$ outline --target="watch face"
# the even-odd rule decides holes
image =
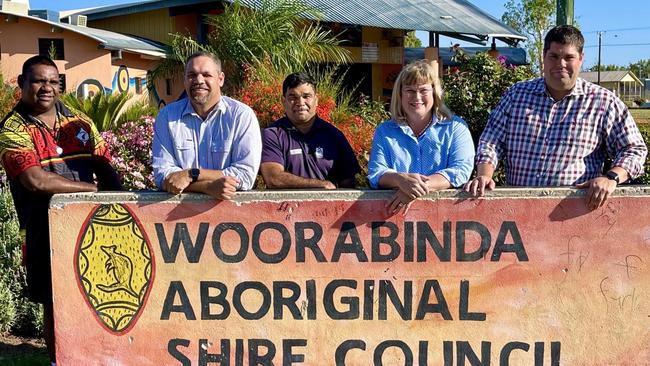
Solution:
[[[191,168],[193,169],[190,169],[190,176],[192,180],[192,182],[196,182],[197,181],[200,174],[200,170],[195,168]]]

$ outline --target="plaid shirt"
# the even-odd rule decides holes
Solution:
[[[548,95],[543,77],[529,81],[517,83],[507,91],[489,117],[487,125],[481,136],[476,157],[477,164],[488,163],[496,167],[499,158],[505,158],[507,184],[517,186],[550,186],[573,185],[601,176],[606,157],[613,159],[612,165],[626,170],[632,179],[642,175],[647,149],[634,120],[623,102],[608,90],[579,78],[570,94],[556,102]]]

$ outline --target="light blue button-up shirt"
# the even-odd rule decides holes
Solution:
[[[436,173],[445,177],[453,187],[458,187],[467,182],[473,169],[474,154],[474,146],[470,132],[466,124],[461,118],[455,116],[450,119],[439,121],[434,118],[432,122],[419,137],[415,136],[412,130],[407,124],[389,120],[379,125],[375,132],[368,167],[368,178],[372,188],[378,188],[380,179],[386,172],[415,173],[429,176]]]
[[[195,112],[188,98],[170,104],[161,110],[156,118],[152,148],[154,178],[158,187],[162,189],[163,180],[171,173],[192,168],[221,170],[224,175],[238,178],[240,182],[238,189],[247,190],[252,188],[259,168],[262,148],[260,128],[255,113],[249,106],[223,95],[218,104],[204,120]]]

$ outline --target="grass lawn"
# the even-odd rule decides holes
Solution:
[[[635,109],[630,109],[630,111],[632,115],[637,123],[650,123],[650,109],[647,108],[643,109],[637,108]]]

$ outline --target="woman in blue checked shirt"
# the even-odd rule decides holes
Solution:
[[[443,102],[441,84],[435,69],[425,61],[417,61],[404,67],[395,82],[390,109],[391,119],[379,125],[375,133],[368,168],[368,177],[372,188],[394,189],[395,193],[387,204],[388,212],[392,214],[406,211],[412,201],[433,191],[461,186],[468,181],[473,168],[474,154],[474,147],[470,132],[465,122],[450,111]]]

